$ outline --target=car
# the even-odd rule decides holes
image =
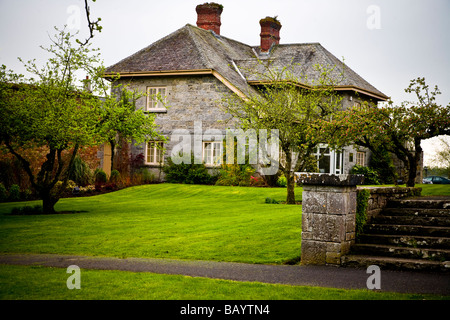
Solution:
[[[448,179],[443,177],[437,176],[431,176],[423,179],[423,183],[441,184],[450,184],[450,179]]]

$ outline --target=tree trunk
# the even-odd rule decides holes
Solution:
[[[60,199],[52,195],[51,194],[50,190],[46,191],[41,192],[40,196],[41,196],[43,203],[43,212],[46,214],[55,214],[57,213],[54,208],[55,205],[58,201]]]
[[[111,169],[110,167],[111,173],[114,169],[114,161],[115,151],[115,147],[116,143],[115,140],[110,140],[109,143],[110,141],[111,151]]]
[[[295,183],[294,174],[293,172],[289,172],[286,174],[287,184],[287,198],[286,203],[289,204],[295,204]]]
[[[421,147],[421,140],[416,138],[414,142],[415,142],[415,148],[414,155],[409,156],[409,172],[408,176],[407,187],[414,187],[415,185],[415,181],[417,174],[418,167],[422,154],[423,151]]]

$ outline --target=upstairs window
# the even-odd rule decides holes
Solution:
[[[167,91],[166,87],[148,87],[147,90],[147,104],[146,111],[151,112],[166,111],[165,105],[167,98]]]

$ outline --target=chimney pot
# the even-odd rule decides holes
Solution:
[[[261,52],[268,52],[273,44],[279,44],[280,38],[280,34],[281,24],[276,18],[269,17],[260,20],[261,31],[260,35],[261,39]]]
[[[218,35],[220,35],[221,18],[221,14],[223,10],[223,6],[219,4],[211,2],[213,3],[205,3],[196,7],[196,11],[198,15],[197,20],[197,26],[203,29],[207,30],[211,30]]]

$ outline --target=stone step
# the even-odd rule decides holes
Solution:
[[[441,209],[419,208],[386,208],[378,215],[395,216],[405,216],[428,217],[441,217],[450,218],[450,209]]]
[[[449,209],[450,207],[450,201],[448,200],[434,200],[420,199],[422,200],[414,199],[402,199],[400,200],[389,200],[387,203],[387,207],[390,208],[417,208],[440,209]]]
[[[360,234],[358,237],[358,243],[369,244],[383,244],[387,245],[408,247],[423,248],[450,249],[450,238],[444,237],[437,237],[423,236],[415,235],[417,236],[407,235],[396,235],[374,234]]]
[[[401,235],[419,235],[423,236],[444,237],[450,237],[450,227],[434,226],[409,225],[397,224],[381,224],[369,223],[364,226],[364,233],[369,234],[378,234]]]
[[[341,257],[341,265],[349,267],[357,267],[366,268],[371,265],[375,265],[379,266],[381,270],[385,269],[396,270],[409,270],[422,271],[445,272],[450,272],[450,261],[444,261],[444,262],[421,259],[401,258],[396,258],[381,256],[353,255],[348,255]]]
[[[414,215],[397,215],[389,216],[384,214],[380,214],[372,219],[371,222],[374,224],[382,224],[405,225],[412,225],[433,226],[450,227],[450,216],[446,217],[442,216],[426,216],[422,215],[418,216]]]
[[[378,244],[361,244],[359,243],[352,246],[351,251],[352,254],[357,254],[379,256],[386,256],[399,258],[403,258],[424,259],[438,261],[445,261],[450,260],[450,249],[421,248],[405,247],[401,247],[388,245]]]

